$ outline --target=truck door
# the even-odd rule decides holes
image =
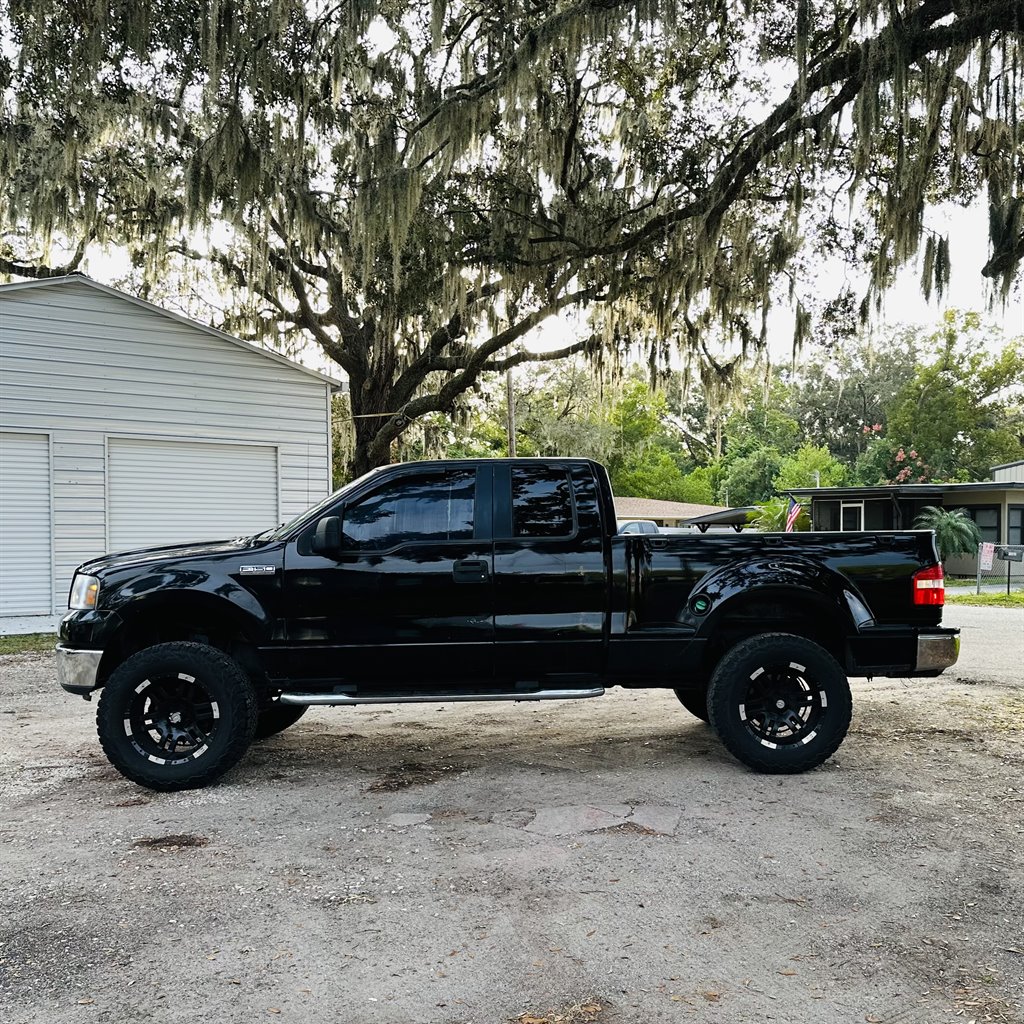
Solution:
[[[604,628],[608,590],[597,485],[588,465],[547,463],[497,463],[494,484],[494,545],[496,672],[499,677],[523,681],[542,679],[568,684],[567,676],[596,676],[602,672]]]
[[[310,552],[309,539],[315,523],[286,551],[285,602],[289,646],[309,668],[302,675],[355,682],[361,689],[442,689],[451,682],[489,680],[493,664],[493,568],[491,532],[492,467],[470,465],[422,468],[388,473],[378,484],[340,508],[342,547],[336,558]]]

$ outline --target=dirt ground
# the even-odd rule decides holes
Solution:
[[[1001,663],[1024,665],[1024,617],[985,609],[1004,633],[975,629],[978,654],[938,681],[856,680],[852,733],[833,761],[806,776],[755,776],[730,759],[709,729],[662,692],[613,692],[603,699],[545,704],[430,705],[313,711],[291,730],[257,746],[220,786],[198,792],[158,796],[126,782],[104,761],[94,736],[94,707],[57,689],[49,654],[0,658],[0,1021],[21,1024],[293,1020],[341,1024],[541,1024],[780,1021],[789,1024],[1024,1021],[1024,686],[1019,675],[984,668],[984,637]]]

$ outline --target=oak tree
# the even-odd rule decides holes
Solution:
[[[674,346],[697,352],[708,386],[728,386],[730,367],[710,358],[707,335],[721,331],[749,348],[764,342],[767,309],[781,297],[796,305],[796,341],[808,331],[815,298],[809,274],[821,250],[869,262],[874,293],[882,293],[900,264],[919,258],[925,290],[945,285],[951,257],[947,238],[924,227],[928,203],[988,195],[991,255],[981,272],[1009,290],[1024,250],[1024,163],[1019,106],[1024,74],[1024,0],[308,0],[298,4],[273,0],[10,0],[0,53],[0,273],[40,276],[75,268],[89,247],[115,245],[130,249],[142,288],[157,293],[168,275],[189,266],[206,291],[225,296],[224,328],[283,347],[296,337],[313,339],[350,379],[356,472],[385,462],[407,425],[426,413],[449,412],[484,373],[536,358],[522,343],[541,322],[561,312],[581,309],[586,328],[543,358],[582,352],[610,361],[625,345],[642,343],[655,364]],[[71,257],[49,265],[46,247],[58,238]]]

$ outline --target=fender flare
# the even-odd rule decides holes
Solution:
[[[187,586],[168,588],[165,581],[155,579],[152,588],[139,587],[140,581],[133,585],[131,595],[122,594],[114,609],[121,620],[123,629],[130,629],[138,621],[160,616],[195,615],[195,620],[199,625],[205,620],[220,623],[226,622],[248,640],[257,643],[272,636],[274,623],[252,593],[230,578],[208,578],[204,581],[190,580]]]
[[[855,586],[837,572],[815,562],[800,557],[761,555],[714,569],[701,578],[692,590],[679,622],[692,628],[696,637],[708,639],[713,637],[722,620],[744,601],[754,597],[792,597],[804,607],[811,605],[836,622],[847,636],[874,622],[869,608]],[[697,611],[702,598],[711,603],[705,612]]]

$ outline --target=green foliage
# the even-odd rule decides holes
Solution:
[[[785,532],[789,509],[789,498],[774,498],[765,502],[757,504],[753,512],[748,513],[748,522],[761,532]],[[805,531],[810,529],[810,519],[806,508],[802,506],[794,525],[794,531]]]
[[[778,473],[772,482],[776,491],[785,491],[792,488],[840,486],[846,482],[847,469],[839,460],[834,457],[826,446],[804,443],[793,455],[783,459]]]
[[[781,454],[790,455],[800,446],[802,432],[800,424],[787,410],[790,400],[790,388],[777,374],[770,377],[767,395],[762,381],[748,379],[733,401],[743,405],[727,418],[724,429],[726,454],[730,457],[742,457],[752,454],[762,447],[771,447]]]
[[[891,455],[898,468],[887,478],[895,482],[923,477],[929,481],[964,481],[985,479],[991,466],[1024,456],[1024,408],[1021,391],[1024,386],[1024,342],[1017,340],[1006,345],[996,356],[982,348],[983,332],[977,314],[947,312],[942,328],[928,339],[931,357],[895,397],[888,424],[889,437],[901,443],[905,459],[900,459],[898,450]],[[914,459],[911,448],[918,454],[921,466],[909,471],[904,461]]]
[[[811,354],[807,362],[798,367],[793,377],[789,410],[800,425],[802,436],[816,444],[826,446],[838,460],[852,467],[873,439],[885,433],[896,396],[916,371],[920,341],[917,330],[897,329],[884,339],[870,343],[854,337],[847,340],[841,349],[832,348]]]
[[[915,521],[915,526],[920,529],[933,530],[935,534],[941,560],[945,562],[950,558],[962,554],[972,554],[976,552],[981,541],[981,533],[964,508],[948,509],[931,506],[925,506]]]
[[[772,498],[775,490],[774,481],[783,466],[783,456],[774,448],[764,447],[731,462],[723,480],[720,493],[721,498],[731,506],[751,505],[765,502]]]
[[[663,500],[685,501],[692,500],[685,492],[685,479],[674,460],[665,450],[658,448],[640,449],[633,455],[618,459],[610,474],[614,493],[621,496],[655,498]]]

